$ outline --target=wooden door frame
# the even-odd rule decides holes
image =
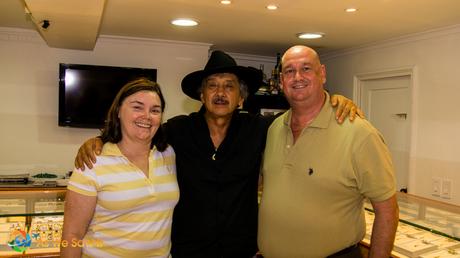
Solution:
[[[410,193],[414,193],[417,192],[414,178],[416,175],[416,164],[415,159],[416,155],[417,117],[416,109],[417,101],[417,67],[413,66],[414,67],[404,67],[392,69],[388,69],[365,73],[359,74],[353,76],[353,101],[361,107],[363,106],[363,81],[377,79],[381,79],[402,76],[410,76],[409,93],[411,102],[409,106],[410,111],[409,124],[409,129],[410,137],[409,142],[408,179],[408,188]]]

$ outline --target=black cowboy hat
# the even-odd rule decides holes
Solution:
[[[181,83],[182,91],[188,96],[196,100],[200,100],[200,96],[199,89],[203,79],[212,74],[219,73],[230,73],[235,74],[238,78],[246,83],[248,87],[248,93],[252,94],[256,92],[262,84],[263,74],[261,70],[251,67],[238,66],[232,57],[222,51],[216,50],[211,55],[204,69],[193,72],[184,77]]]

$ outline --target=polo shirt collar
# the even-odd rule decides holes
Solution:
[[[124,156],[116,143],[106,142],[103,146],[101,153],[101,155],[108,156]],[[150,154],[156,147],[154,146],[150,151]]]
[[[332,106],[329,104],[330,100],[330,96],[328,92],[324,90],[324,92],[326,96],[323,106],[318,114],[313,120],[308,127],[322,128],[324,129],[329,127],[329,124],[331,120],[331,115],[333,115],[334,114]],[[290,127],[290,123],[292,114],[292,108],[291,110],[290,108],[284,117],[283,122],[286,126]]]
[[[117,144],[109,142],[108,142],[104,144],[101,153],[101,155],[108,156],[123,156],[123,155],[117,145]]]

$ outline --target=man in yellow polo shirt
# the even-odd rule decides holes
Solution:
[[[370,257],[389,257],[393,244],[398,221],[398,208],[395,195],[396,191],[394,173],[390,155],[381,135],[370,123],[363,119],[357,118],[353,124],[346,121],[341,125],[334,122],[334,112],[329,102],[329,94],[322,89],[326,79],[326,71],[315,51],[305,46],[293,46],[283,55],[281,76],[282,88],[292,108],[273,122],[268,133],[263,165],[264,190],[259,213],[258,242],[261,251],[265,258],[330,257],[360,257],[360,251],[357,245],[365,234],[365,224],[363,204],[364,198],[369,198],[376,213],[371,242]]]

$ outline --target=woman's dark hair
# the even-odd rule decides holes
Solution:
[[[166,104],[162,93],[160,87],[157,83],[145,78],[139,78],[125,84],[116,95],[107,114],[107,117],[104,128],[101,135],[101,139],[104,143],[108,142],[117,143],[122,140],[121,124],[118,115],[121,106],[124,100],[129,96],[141,91],[148,91],[155,92],[159,96],[161,104],[161,111],[163,112]],[[157,150],[161,152],[165,150],[167,146],[166,138],[162,124],[160,125],[151,142],[151,147],[156,146]]]

